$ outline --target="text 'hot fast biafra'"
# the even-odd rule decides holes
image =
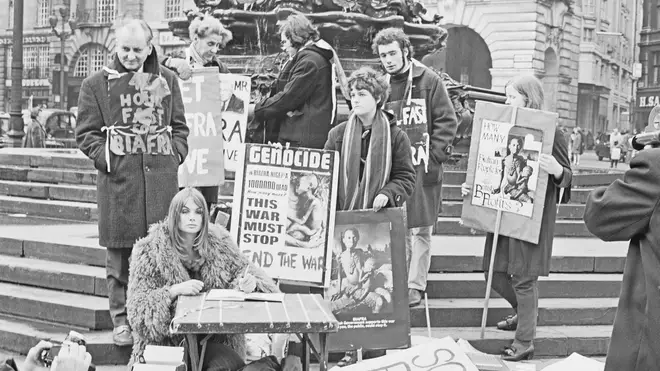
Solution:
[[[245,243],[271,246],[275,246],[280,243],[280,238],[285,232],[285,228],[286,216],[281,213],[279,202],[273,199],[247,197],[242,220],[242,231],[241,242]],[[300,265],[306,270],[313,270],[317,271],[323,269],[323,257],[317,257],[283,251],[277,252],[275,257],[271,252],[263,250],[253,251],[245,248],[243,252],[248,258],[260,267],[268,268],[275,264],[279,266],[294,269],[298,269]]]

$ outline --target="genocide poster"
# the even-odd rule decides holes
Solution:
[[[394,352],[385,356],[369,359],[350,366],[343,367],[341,371],[440,371],[444,370],[451,371],[478,371],[478,369],[465,353],[460,348],[458,344],[450,337],[446,337],[441,339],[435,339],[427,343],[415,346],[405,350]]]
[[[217,68],[201,68],[193,70],[192,78],[185,81],[179,79],[185,111],[186,123],[190,130],[188,138],[189,152],[184,162],[179,168],[179,187],[217,186],[224,183],[223,136],[223,121],[221,117],[221,111],[217,108],[221,95],[218,80],[218,73]]]
[[[112,114],[112,125],[104,127],[107,131],[107,150],[118,156],[137,154],[163,155],[174,156],[169,125],[163,122],[164,108],[163,101],[170,98],[171,92],[166,80],[160,76],[148,73],[119,73],[112,70],[108,77],[109,88],[110,110]]]
[[[542,154],[552,155],[555,129],[558,115],[554,113],[485,102],[478,102],[476,106],[466,181],[471,187],[471,195],[463,201],[462,223],[469,227],[494,232],[497,210],[503,211],[500,231],[502,235],[534,243],[538,243],[548,178],[548,173],[540,169],[538,157]]]
[[[288,148],[245,143],[244,150],[239,153],[240,166],[236,174],[232,215],[231,232],[240,249],[255,264],[263,268],[272,278],[293,281],[312,286],[327,286],[329,278],[330,243],[334,232],[339,160],[337,152],[300,148]]]
[[[369,210],[337,212],[335,229],[332,244],[332,259],[330,284],[325,293],[325,298],[330,301],[332,311],[339,322],[339,332],[328,335],[329,349],[337,351],[343,351],[355,349],[392,349],[410,346],[410,317],[408,305],[405,246],[406,228],[402,208],[390,208],[377,212]]]
[[[248,108],[250,97],[251,82],[250,77],[236,74],[219,74],[219,81],[220,97],[219,102],[214,103],[214,107],[219,108],[222,113],[222,130],[224,141],[224,148],[225,170],[231,172],[235,172],[239,166],[238,155],[245,141],[247,128],[248,112]]]

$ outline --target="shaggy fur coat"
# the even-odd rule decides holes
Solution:
[[[133,331],[134,341],[132,361],[137,360],[147,345],[178,345],[183,340],[182,336],[170,335],[169,330],[170,323],[175,314],[177,300],[171,300],[169,290],[171,286],[192,279],[171,243],[167,222],[163,221],[151,226],[147,236],[137,241],[132,251],[127,305],[128,318]],[[241,253],[225,228],[210,223],[209,228],[208,243],[206,248],[200,247],[199,252],[204,261],[198,272],[198,277],[204,284],[204,292],[213,289],[238,289],[238,281],[245,270],[246,265],[250,265],[248,272],[256,278],[257,283],[256,292],[278,292],[278,288],[262,269],[255,266]],[[216,335],[212,340],[227,344],[245,360],[246,350],[245,336],[240,334]]]

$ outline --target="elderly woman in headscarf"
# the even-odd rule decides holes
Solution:
[[[45,148],[45,142],[47,135],[46,131],[43,125],[38,121],[38,117],[41,111],[41,107],[36,107],[31,109],[30,114],[31,120],[27,127],[25,136],[23,140],[23,148]]]

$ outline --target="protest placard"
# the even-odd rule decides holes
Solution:
[[[258,266],[263,268],[272,278],[299,282],[305,285],[327,286],[329,277],[330,241],[333,236],[339,161],[337,152],[300,148],[287,148],[253,144],[245,144],[244,151],[239,152],[239,166],[236,176],[231,223],[231,233],[243,253]]]
[[[339,331],[329,335],[328,342],[330,350],[345,351],[355,349],[392,349],[410,346],[410,312],[408,306],[405,246],[406,227],[402,208],[390,208],[375,212],[368,210],[337,212],[332,249],[332,260],[330,284],[325,293],[325,298],[331,302],[331,310],[339,322]]]
[[[184,162],[179,168],[179,187],[194,186],[216,186],[224,183],[223,134],[223,126],[222,113],[218,107],[221,95],[217,68],[199,68],[193,70],[192,78],[185,81],[179,79],[185,111],[186,123],[190,130],[188,138],[189,152]]]
[[[112,124],[103,128],[108,132],[106,150],[120,156],[136,154],[166,155],[171,156],[175,155],[171,140],[168,123],[163,122],[164,106],[163,101],[170,99],[171,91],[165,79],[160,76],[148,73],[118,73],[114,71],[108,75],[109,103],[112,116]]]
[[[245,141],[247,128],[248,108],[250,97],[251,82],[250,77],[236,74],[219,74],[220,102],[216,102],[215,106],[221,109],[222,115],[222,129],[224,140],[224,167],[226,171],[235,172],[239,166],[238,155]]]
[[[428,133],[427,110],[425,99],[410,99],[410,105],[403,101],[388,102],[385,106],[386,110],[394,114],[397,119],[397,124],[407,135],[411,144],[411,154],[414,167],[421,164],[428,168],[429,160],[429,156],[430,138]]]
[[[466,181],[472,188],[470,196],[464,200],[461,219],[465,226],[495,233],[496,217],[498,210],[502,211],[500,234],[506,236],[538,244],[548,179],[548,173],[539,168],[539,157],[542,153],[551,155],[558,115],[554,113],[479,101],[476,106]]]
[[[451,337],[446,337],[441,339],[436,339],[424,344],[418,345],[402,351],[398,351],[385,356],[362,361],[350,366],[343,367],[341,371],[445,371],[479,371],[476,367]]]

